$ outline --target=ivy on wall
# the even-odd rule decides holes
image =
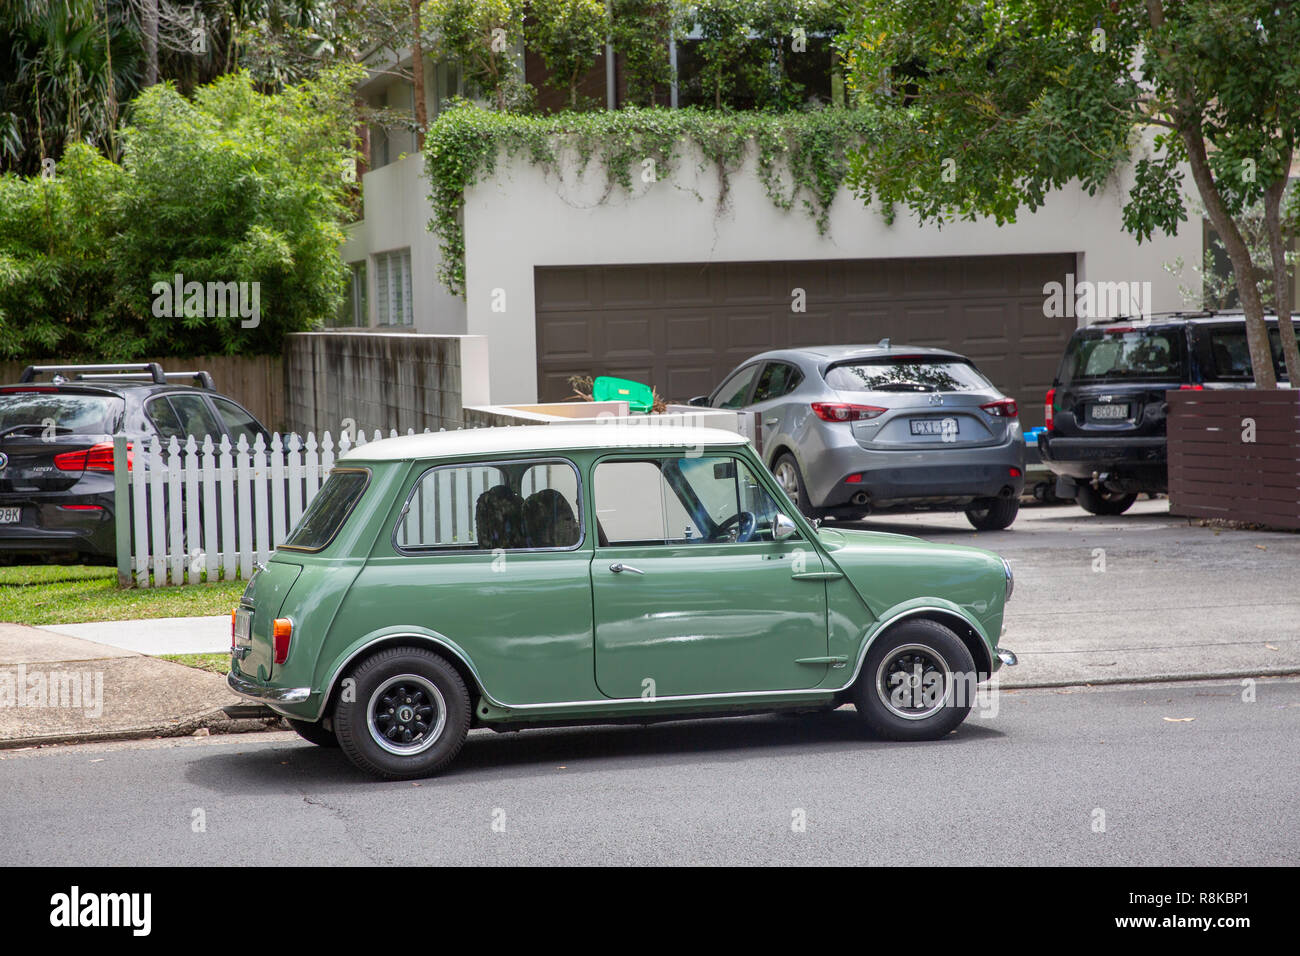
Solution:
[[[604,169],[606,200],[617,188],[629,193],[651,159],[657,180],[670,178],[689,144],[699,151],[701,167],[712,166],[719,178],[719,212],[727,206],[731,177],[754,150],[757,174],[770,201],[785,212],[799,208],[813,219],[820,234],[826,234],[830,207],[849,170],[847,156],[854,148],[870,142],[880,125],[870,109],[832,109],[804,112],[732,112],[658,108],[557,114],[548,116],[511,114],[463,103],[441,115],[428,132],[424,151],[433,215],[428,227],[438,235],[442,257],[438,277],[453,294],[465,295],[463,211],[464,191],[494,174],[499,159],[520,157],[550,173],[559,173],[564,157],[575,157],[580,171],[586,171],[593,162]]]

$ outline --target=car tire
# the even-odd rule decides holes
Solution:
[[[1113,516],[1121,514],[1128,510],[1137,498],[1137,494],[1124,494],[1103,490],[1097,490],[1088,484],[1080,483],[1076,490],[1076,503],[1085,510],[1094,515],[1105,516]]]
[[[959,726],[969,713],[973,700],[974,678],[976,667],[969,650],[950,628],[929,619],[913,619],[894,627],[876,639],[869,649],[853,689],[853,702],[863,723],[876,736],[895,741],[939,740]],[[921,687],[912,687],[906,679],[892,676],[913,674],[917,665],[921,667]],[[931,674],[937,675],[931,683]]]
[[[807,493],[805,483],[797,462],[792,454],[787,452],[780,455],[773,463],[772,471],[778,482],[806,518],[822,518],[826,513],[821,509],[814,507]]]
[[[981,531],[996,530],[1003,530],[1011,526],[1018,514],[1020,504],[1018,499],[989,498],[991,499],[980,499],[970,505],[965,512],[967,518],[976,529]]]
[[[318,746],[329,748],[335,748],[339,747],[337,736],[320,722],[312,722],[290,718],[285,718],[287,722],[298,735],[307,741]]]
[[[471,716],[471,699],[461,676],[442,656],[424,648],[398,647],[381,650],[361,661],[346,675],[354,681],[352,699],[337,703],[334,718],[335,732],[343,752],[354,765],[372,775],[388,780],[422,778],[437,774],[458,755],[468,732]]]

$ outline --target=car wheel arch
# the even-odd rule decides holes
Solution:
[[[978,680],[983,680],[991,676],[993,653],[989,643],[980,630],[969,618],[954,609],[933,605],[926,605],[883,615],[884,624],[870,634],[860,647],[855,671],[849,686],[857,682],[860,670],[872,645],[881,637],[902,624],[919,619],[929,620],[950,629],[967,648],[976,664]]]
[[[318,719],[330,716],[342,687],[342,678],[349,668],[371,654],[386,649],[398,647],[420,648],[433,651],[445,660],[460,676],[473,700],[480,698],[496,703],[486,691],[474,665],[464,650],[448,639],[436,634],[418,630],[406,630],[370,636],[348,651],[336,665],[331,668],[329,680]],[[477,706],[471,714],[471,720],[478,716]]]

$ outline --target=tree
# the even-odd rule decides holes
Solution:
[[[515,58],[515,49],[523,34],[523,0],[428,0],[425,9],[430,25],[437,37],[437,50],[440,55],[460,62],[466,78],[494,100],[497,110],[507,110],[523,88]]]
[[[542,58],[551,74],[550,83],[568,91],[570,109],[578,108],[578,80],[593,67],[610,33],[610,25],[604,0],[530,0],[531,19],[526,28],[526,34],[531,46]]]
[[[115,361],[156,354],[277,353],[285,333],[309,330],[336,311],[345,283],[345,267],[339,255],[348,185],[343,174],[355,151],[352,90],[362,71],[349,67],[271,95],[261,94],[247,73],[229,75],[201,88],[191,103],[166,82],[147,89],[135,100],[123,136],[123,162],[116,165],[82,142],[70,145],[52,177],[0,175],[0,357],[95,357]],[[177,272],[187,281],[257,285],[260,314],[251,326],[240,316],[157,311],[157,285],[171,285]]]
[[[1137,155],[1123,213],[1125,228],[1143,242],[1157,229],[1172,235],[1186,218],[1184,187],[1187,170],[1231,262],[1242,303],[1256,386],[1276,388],[1260,290],[1261,274],[1273,274],[1287,370],[1293,387],[1300,387],[1300,360],[1293,331],[1285,254],[1300,221],[1298,202],[1281,203],[1300,132],[1300,15],[1273,0],[1221,0],[1211,3],[1154,0],[1101,3],[1090,0],[1008,0],[980,3],[957,0],[866,0],[853,6],[842,44],[854,93],[881,105],[886,128],[880,139],[857,155],[850,182],[861,197],[905,205],[925,221],[992,216],[999,224],[1013,220],[1019,208],[1038,209],[1049,192],[1075,180],[1093,195]],[[1242,233],[1242,218],[1256,201],[1262,201],[1272,261],[1257,264]]]
[[[675,27],[671,7],[667,0],[613,0],[611,31],[613,45],[625,64],[628,100],[635,105],[648,106],[658,105],[660,92],[670,86],[673,78],[669,49],[669,39]]]

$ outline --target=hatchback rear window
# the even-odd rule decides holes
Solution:
[[[833,389],[849,391],[895,391],[899,392],[966,391],[982,391],[994,389],[992,384],[970,364],[949,359],[908,356],[837,364],[828,370],[825,379]]]
[[[123,399],[113,396],[91,395],[62,392],[19,391],[15,392],[0,392],[0,433],[26,426],[41,428],[53,427],[59,434],[110,435],[118,430],[124,405]]]
[[[1185,338],[1181,328],[1084,330],[1075,334],[1068,344],[1058,377],[1061,384],[1082,381],[1105,380],[1166,380],[1181,381],[1185,374]]]
[[[297,526],[282,547],[306,551],[320,551],[331,542],[343,525],[367,486],[370,475],[368,471],[360,469],[340,469],[332,472],[303,515]]]

